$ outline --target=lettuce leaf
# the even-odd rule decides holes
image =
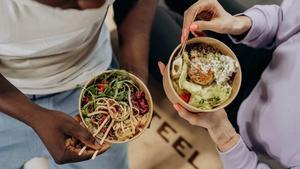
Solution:
[[[228,84],[224,85],[220,85],[214,84],[213,85],[203,88],[199,90],[194,90],[196,89],[192,87],[194,86],[185,85],[185,90],[189,91],[191,93],[191,97],[189,103],[191,105],[198,108],[209,109],[211,109],[221,104],[226,101],[229,97],[232,89],[230,85]]]
[[[187,57],[185,56],[184,55],[182,70],[181,74],[178,81],[178,87],[180,90],[184,90],[189,92],[191,94],[191,98],[190,99],[189,104],[195,107],[205,109],[211,109],[221,104],[226,101],[229,97],[231,93],[232,88],[228,83],[222,84],[217,84],[215,83],[209,86],[205,87],[202,86],[188,81],[187,78],[188,65],[189,61]]]

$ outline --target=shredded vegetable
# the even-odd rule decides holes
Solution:
[[[94,135],[102,140],[119,141],[125,141],[134,137],[144,129],[149,118],[149,106],[145,94],[131,78],[126,71],[118,70],[113,70],[102,74],[92,81],[84,90],[81,101],[81,110],[83,118],[89,129]]]
[[[213,47],[205,44],[200,43],[198,44],[194,44],[188,45],[186,49],[181,56],[178,56],[173,59],[171,67],[171,77],[173,82],[173,86],[176,91],[181,98],[187,103],[195,107],[207,110],[211,109],[220,105],[226,101],[230,96],[232,89],[231,83],[238,66],[237,62],[233,58],[229,56],[223,55],[220,51]]]

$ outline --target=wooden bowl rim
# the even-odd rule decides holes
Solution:
[[[80,93],[78,106],[80,116],[83,123],[86,128],[88,129],[88,127],[82,115],[81,108],[81,101],[84,91],[84,90],[93,80],[97,78],[103,74],[108,73],[114,71],[126,71],[129,75],[129,76],[138,86],[140,88],[145,92],[145,96],[147,100],[149,107],[149,112],[148,110],[149,116],[147,122],[144,128],[136,135],[130,139],[124,141],[120,141],[112,140],[105,139],[106,142],[116,144],[126,143],[134,140],[144,133],[147,128],[150,124],[152,120],[153,114],[153,102],[151,94],[149,90],[142,80],[136,76],[129,72],[125,70],[117,69],[113,69],[111,70],[107,70],[100,73],[96,75],[90,80],[86,82],[83,88]],[[94,136],[98,139],[102,139],[100,137],[96,136]]]
[[[220,45],[225,50],[230,54],[230,57],[233,57],[237,63],[238,67],[237,73],[235,75],[234,79],[237,78],[239,79],[237,87],[235,90],[237,92],[232,92],[229,99],[228,99],[222,104],[212,109],[207,110],[205,109],[197,108],[183,101],[175,90],[171,80],[170,70],[173,58],[175,57],[175,55],[182,45],[180,44],[175,48],[170,57],[166,68],[167,70],[167,76],[168,76],[167,80],[172,92],[175,94],[176,100],[179,100],[181,105],[189,110],[192,110],[192,112],[214,112],[218,110],[222,109],[229,105],[235,99],[238,94],[241,87],[242,77],[242,73],[240,64],[238,59],[235,54],[227,45],[220,41],[216,39],[208,37],[196,37],[198,38],[193,38],[189,40],[188,40],[186,45],[192,44],[199,43],[207,44],[214,47],[215,48],[220,50],[219,47],[214,46],[211,44],[204,42],[207,41],[213,42],[216,44]],[[240,77],[235,77],[238,76]]]

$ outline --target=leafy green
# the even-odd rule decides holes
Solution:
[[[189,104],[199,108],[208,109],[214,108],[215,107],[221,104],[226,101],[229,97],[231,92],[227,92],[232,90],[230,85],[221,85],[213,84],[213,85],[203,88],[198,88],[198,90],[195,90],[195,88],[191,86],[187,85],[185,85],[185,90],[189,91],[191,93],[191,97],[189,103]]]
[[[131,93],[136,92],[136,90],[139,90],[135,85],[134,81],[132,81],[127,71],[121,70],[113,70],[106,73],[104,73],[97,77],[92,84],[88,86],[85,90],[86,92],[83,94],[86,96],[92,96],[91,100],[92,99],[103,98],[103,97],[108,98],[112,98],[118,101],[128,102],[128,87],[126,86],[129,86],[131,90]],[[105,88],[104,92],[97,88],[99,84],[103,85]]]

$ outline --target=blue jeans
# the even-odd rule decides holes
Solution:
[[[76,163],[61,165],[56,164],[35,132],[28,126],[0,112],[0,169],[19,169],[27,161],[35,157],[48,157],[50,168],[53,169],[128,169],[127,144],[115,144],[106,152],[98,157],[94,160],[92,160]],[[40,96],[28,96],[33,102],[43,107],[50,109],[64,112],[71,116],[78,114],[78,101],[80,92],[80,88],[55,94]],[[16,106],[22,106],[17,103]],[[114,60],[112,65],[115,65]]]

